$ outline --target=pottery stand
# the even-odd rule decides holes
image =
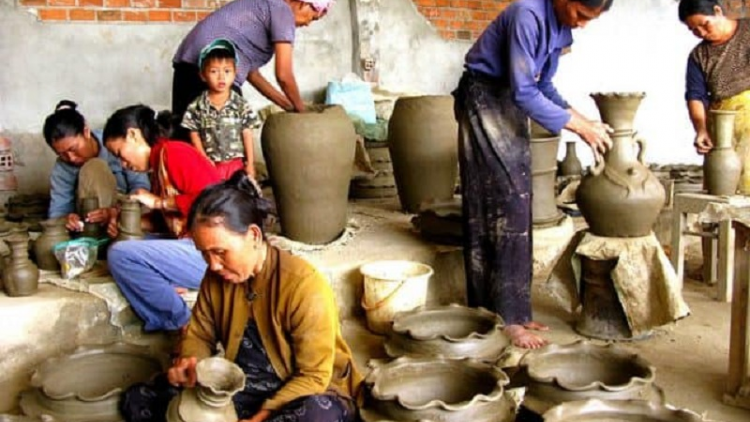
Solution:
[[[735,274],[731,313],[731,317],[728,376],[723,400],[726,404],[750,409],[750,325],[747,321],[750,321],[750,252],[747,247],[750,237],[750,221],[736,221],[733,225],[736,233],[734,270]]]

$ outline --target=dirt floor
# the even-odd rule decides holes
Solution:
[[[664,390],[668,403],[676,407],[689,409],[704,415],[707,420],[729,422],[750,421],[750,410],[727,406],[721,400],[728,368],[728,351],[730,320],[730,304],[713,301],[714,286],[709,286],[694,278],[700,278],[700,268],[702,261],[699,242],[689,244],[687,255],[687,277],[684,289],[684,297],[691,309],[691,315],[671,326],[658,328],[650,338],[635,342],[620,342],[619,345],[640,355],[656,367],[656,384]],[[567,344],[583,338],[573,330],[574,316],[557,303],[546,291],[544,280],[535,280],[534,299],[535,319],[550,326],[551,330],[543,335],[550,341],[559,344]],[[382,338],[371,334],[363,327],[364,323],[358,320],[347,320],[344,325],[344,331],[363,371],[367,372],[366,363],[368,359],[385,357],[382,347]]]

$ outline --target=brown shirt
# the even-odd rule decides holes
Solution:
[[[750,19],[740,19],[735,34],[726,43],[719,45],[712,45],[705,40],[695,47],[691,53],[691,57],[698,65],[704,76],[710,96],[711,102],[728,98],[750,89]]]
[[[331,389],[345,396],[358,399],[362,375],[357,371],[350,349],[342,337],[333,292],[325,277],[306,261],[269,245],[267,258],[260,273],[250,282],[235,284],[226,282],[209,271],[204,278],[180,352],[183,357],[195,356],[200,359],[215,354],[217,340],[224,345],[227,359],[234,361],[249,317],[256,322],[264,347],[277,375],[284,381],[284,386],[262,405],[263,409],[276,410],[298,397],[323,393]],[[256,296],[248,301],[250,291]]]

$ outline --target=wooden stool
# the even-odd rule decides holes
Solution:
[[[724,403],[731,405],[750,409],[750,273],[750,252],[747,248],[750,237],[750,228],[746,223],[737,221],[732,226],[736,229],[737,241],[735,247],[736,259],[734,263],[735,276],[734,280],[734,297],[732,298],[728,374],[726,389],[723,399]]]
[[[734,232],[731,219],[725,219],[717,223],[719,228],[715,230],[693,232],[686,230],[688,214],[701,214],[711,203],[724,204],[734,207],[742,207],[732,203],[732,197],[723,197],[699,193],[677,193],[674,198],[673,211],[671,255],[671,261],[679,280],[683,283],[684,271],[685,243],[682,236],[689,235],[699,236],[710,239],[709,245],[704,252],[704,282],[711,284],[717,281],[717,300],[725,302],[730,301],[732,294],[732,288],[734,253]],[[741,206],[747,206],[746,202]]]

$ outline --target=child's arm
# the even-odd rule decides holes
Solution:
[[[245,167],[245,171],[247,175],[255,179],[254,154],[254,149],[253,134],[252,129],[246,128],[242,131],[243,146],[244,145],[246,163]]]
[[[202,144],[202,140],[198,131],[190,131],[190,139],[193,146],[198,150],[200,154],[207,158],[208,158]]]

